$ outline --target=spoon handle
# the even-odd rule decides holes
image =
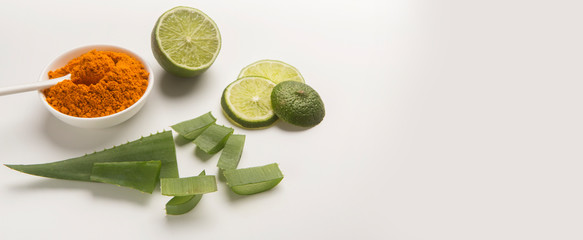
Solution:
[[[17,86],[6,87],[0,88],[0,96],[18,93],[38,90],[50,87],[67,78],[70,78],[70,74],[65,76],[61,77],[44,81],[40,81],[28,84],[21,85]]]

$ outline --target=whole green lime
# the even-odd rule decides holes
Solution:
[[[276,85],[273,89],[271,95],[271,101],[274,113],[283,120],[297,126],[306,127],[312,127],[319,124],[323,119],[325,115],[325,109],[323,101],[317,92],[311,87],[304,83],[293,81],[285,81]]]

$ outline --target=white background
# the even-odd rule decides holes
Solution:
[[[87,44],[115,44],[135,51],[148,61],[158,82],[146,105],[135,117],[118,126],[99,130],[80,129],[63,124],[42,107],[36,92],[0,97],[0,164],[44,163],[74,157],[132,140],[212,110],[219,123],[232,126],[221,113],[219,100],[224,87],[235,79],[240,69],[259,59],[278,59],[298,67],[308,84],[318,91],[326,104],[326,116],[322,124],[304,131],[281,122],[266,130],[234,130],[248,137],[240,168],[278,162],[286,178],[272,191],[245,197],[236,196],[220,180],[218,192],[205,195],[195,210],[181,216],[165,216],[164,205],[168,199],[157,191],[152,195],[104,184],[47,179],[23,174],[0,166],[0,239],[430,239],[583,239],[583,205],[582,121],[583,5],[578,1],[461,0],[359,1],[133,1],[4,1],[0,10],[0,87],[37,81],[44,66],[64,51]],[[180,4],[199,8],[215,20],[222,35],[222,49],[213,67],[196,79],[176,79],[163,71],[150,52],[150,33],[158,17],[165,11]],[[219,154],[210,157],[196,153],[194,144],[177,145],[180,176],[193,176],[203,169],[214,175]]]

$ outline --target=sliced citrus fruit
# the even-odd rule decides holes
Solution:
[[[281,61],[275,60],[260,60],[249,65],[242,69],[238,77],[239,78],[250,76],[258,76],[266,78],[272,81],[277,84],[284,81],[294,81],[304,83],[304,79],[298,70],[294,67],[288,64]]]
[[[239,126],[246,128],[260,128],[269,126],[278,119],[273,112],[271,104],[271,92],[276,84],[266,78],[258,77],[244,77],[233,82],[225,88],[221,99],[221,103],[223,111],[230,121]]]
[[[195,8],[179,6],[169,10],[160,16],[153,29],[151,38],[153,54],[161,66],[168,72],[177,76],[184,77],[193,77],[207,70],[214,62],[221,48],[221,39],[219,29],[213,20],[203,12]]]

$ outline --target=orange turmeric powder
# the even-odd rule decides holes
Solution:
[[[58,111],[71,116],[89,118],[107,116],[121,111],[129,107],[141,98],[147,88],[149,74],[138,60],[124,53],[92,50],[68,62],[66,66],[48,73],[50,79],[71,74],[71,79],[62,81],[55,85],[43,91],[47,101],[52,107]]]

